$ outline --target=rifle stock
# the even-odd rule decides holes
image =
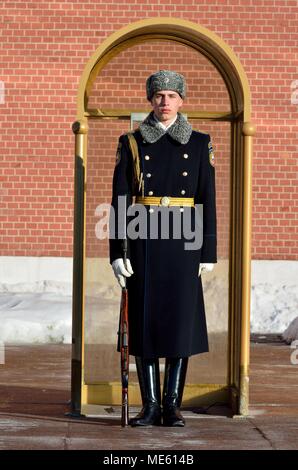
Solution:
[[[121,365],[122,398],[121,426],[124,427],[128,426],[129,413],[128,410],[128,394],[129,372],[129,351],[128,340],[129,336],[128,311],[128,292],[126,284],[126,279],[124,276],[124,287],[122,287],[122,291],[120,313],[120,343]],[[127,255],[127,237],[123,241],[123,256],[124,264],[126,267]]]
[[[124,427],[128,426],[128,393],[129,371],[129,361],[128,338],[128,292],[125,286],[122,290],[121,304],[120,315],[120,342],[121,364],[121,371],[122,393],[122,403],[121,422],[121,426]]]

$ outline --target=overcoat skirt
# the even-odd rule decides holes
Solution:
[[[147,237],[133,239],[128,237],[128,253],[134,274],[127,279],[129,315],[129,354],[150,358],[167,357],[186,357],[208,351],[208,339],[202,285],[198,272],[200,263],[213,263],[217,262],[216,245],[216,222],[215,173],[210,136],[193,130],[190,138],[187,144],[182,144],[175,140],[167,133],[154,143],[144,141],[140,131],[136,130],[134,134],[137,141],[141,168],[143,175],[143,187],[136,189],[133,179],[133,161],[127,135],[122,135],[119,139],[116,162],[114,171],[112,204],[117,222],[119,209],[118,196],[126,195],[128,206],[134,203],[133,195],[169,196],[176,197],[194,198],[195,204],[202,204],[203,214],[202,245],[193,249],[185,250],[185,243],[192,240],[183,235],[183,219],[187,216],[191,223],[191,229],[195,230],[197,207],[184,207],[182,212],[179,207],[172,208],[164,207],[160,211],[168,211],[169,223],[169,236],[164,239],[160,228],[156,237],[150,237],[150,226],[159,209],[155,206],[146,206]],[[116,224],[115,238],[110,236],[110,263],[119,258],[123,258],[122,241]],[[182,235],[179,239],[173,236],[173,211],[179,211]],[[129,216],[126,223],[133,221],[133,216]]]

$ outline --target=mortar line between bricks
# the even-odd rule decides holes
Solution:
[[[277,449],[271,441],[266,435],[264,431],[255,423],[253,419],[249,418],[248,419],[248,420],[253,426],[256,430],[270,445],[273,450],[277,450]]]

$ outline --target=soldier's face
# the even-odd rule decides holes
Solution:
[[[161,91],[155,93],[151,101],[151,103],[154,112],[158,119],[165,124],[168,121],[170,121],[175,118],[176,115],[183,103],[183,100],[177,92],[169,90]]]

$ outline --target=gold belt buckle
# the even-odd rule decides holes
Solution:
[[[161,198],[160,201],[161,205],[167,207],[169,206],[170,202],[170,197],[166,196],[165,196]]]

